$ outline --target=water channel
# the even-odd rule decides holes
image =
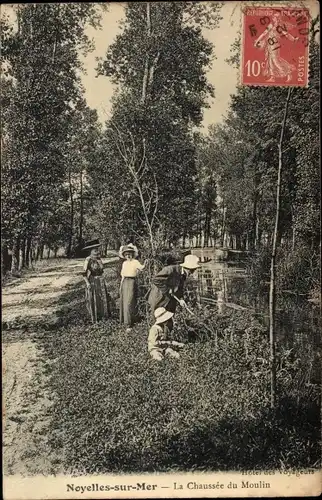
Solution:
[[[196,248],[191,252],[200,258],[202,264],[197,277],[199,293],[204,303],[223,310],[228,307],[237,310],[245,308],[253,313],[262,323],[268,327],[268,304],[269,284],[265,285],[262,289],[256,290],[251,289],[249,277],[247,273],[247,261],[249,257],[247,253],[209,248]],[[278,337],[291,346],[293,338],[297,338],[301,342],[308,342],[318,348],[321,344],[320,328],[321,324],[319,308],[310,303],[305,297],[294,295],[283,294],[278,299],[276,324]]]

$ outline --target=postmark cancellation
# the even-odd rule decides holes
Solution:
[[[309,76],[309,48],[310,26],[310,13],[308,8],[296,7],[289,8],[285,7],[246,6],[242,9],[241,84],[249,86],[278,86],[307,87]]]

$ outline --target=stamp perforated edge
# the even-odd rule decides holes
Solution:
[[[241,2],[239,8],[240,10],[239,14],[240,18],[240,62],[238,74],[238,79],[237,86],[243,87],[288,88],[298,88],[303,89],[309,87],[310,77],[310,45],[311,47],[310,39],[307,48],[307,81],[305,86],[292,85],[278,84],[272,85],[260,84],[262,83],[247,84],[243,83],[243,64],[244,48],[243,44],[244,36],[244,28],[245,24],[244,21],[245,17],[244,14],[246,9],[251,8],[272,8],[280,9],[284,7],[297,9],[301,8],[309,10],[310,19],[312,19],[312,4],[319,4],[318,0],[302,0],[300,1],[296,0],[290,1],[286,0],[283,2],[277,3],[276,1],[270,2],[269,1],[263,2],[258,1],[250,2],[251,1]]]

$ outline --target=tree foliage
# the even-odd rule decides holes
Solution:
[[[79,50],[90,50],[91,44],[85,33],[85,27],[89,23],[97,27],[99,19],[99,11],[94,4],[45,4],[40,6],[33,4],[20,5],[16,7],[16,23],[12,25],[7,18],[2,19],[2,46],[1,63],[4,70],[2,78],[2,148],[3,152],[2,173],[2,213],[3,235],[15,257],[19,257],[19,247],[24,253],[27,240],[30,252],[32,239],[34,244],[44,242],[50,244],[57,234],[57,245],[64,236],[64,217],[62,213],[65,196],[64,184],[68,165],[69,138],[75,110],[81,100],[83,91],[80,82],[80,72],[82,68],[79,56]],[[22,266],[25,259],[29,260],[29,254],[20,258]],[[57,224],[52,223],[58,218]],[[17,263],[15,258],[14,267]]]
[[[207,79],[207,72],[215,59],[214,48],[205,36],[204,29],[218,28],[221,4],[214,2],[136,2],[126,4],[121,30],[98,65],[98,74],[107,76],[117,87],[112,102],[112,109],[103,127],[98,122],[97,113],[87,106],[80,78],[82,67],[80,54],[92,50],[93,44],[86,34],[87,25],[99,28],[101,4],[30,4],[15,6],[16,22],[5,16],[1,19],[2,178],[2,232],[5,244],[13,252],[14,267],[28,264],[32,255],[42,255],[44,245],[54,250],[64,245],[68,256],[82,246],[85,238],[99,237],[113,247],[131,239],[150,246],[181,242],[206,246],[216,244],[258,250],[270,246],[274,222],[279,135],[287,89],[282,88],[239,87],[231,99],[227,116],[222,124],[213,124],[206,135],[199,130],[209,97],[215,96],[215,90]],[[319,199],[320,194],[318,105],[319,101],[319,44],[315,36],[319,31],[319,18],[312,20],[310,56],[310,87],[292,90],[284,139],[281,214],[278,234],[280,247],[291,249],[305,244],[315,256],[319,245]],[[232,47],[231,64],[237,64],[240,42],[238,36]]]
[[[201,123],[203,109],[207,104],[207,97],[213,94],[213,88],[206,80],[206,71],[211,61],[212,47],[201,32],[201,24],[207,22],[210,27],[216,27],[219,20],[219,6],[211,3],[177,2],[175,4],[163,3],[135,3],[127,5],[122,32],[108,50],[105,60],[100,63],[99,72],[111,78],[119,87],[102,145],[110,162],[108,179],[102,195],[109,210],[113,212],[110,223],[111,234],[120,234],[120,225],[123,229],[123,238],[144,235],[146,228],[143,221],[142,205],[136,192],[132,188],[132,180],[120,156],[113,132],[114,128],[121,130],[118,139],[124,143],[126,149],[131,149],[133,144],[137,152],[136,169],[139,168],[144,144],[144,174],[140,181],[144,188],[153,190],[156,182],[158,193],[158,209],[157,213],[158,227],[163,227],[165,238],[176,240],[188,230],[188,221],[192,219],[196,200],[194,189],[194,181],[196,174],[196,150],[194,141],[193,128]],[[96,175],[105,177],[104,168],[96,170]],[[113,181],[114,175],[118,180],[116,187]],[[151,214],[155,207],[151,205]]]

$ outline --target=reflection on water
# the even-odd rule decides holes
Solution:
[[[246,270],[247,255],[241,252],[225,252],[209,248],[195,249],[192,252],[200,258],[202,265],[198,272],[197,280],[199,294],[201,301],[222,311],[227,307],[238,310],[245,308],[255,314],[262,323],[268,326],[268,299],[269,289],[268,285],[258,290],[251,289]],[[318,308],[311,305],[305,298],[294,295],[283,294],[278,300],[277,309],[277,331],[279,338],[291,343],[295,336],[303,341],[307,339],[316,346],[320,344],[320,316]]]

